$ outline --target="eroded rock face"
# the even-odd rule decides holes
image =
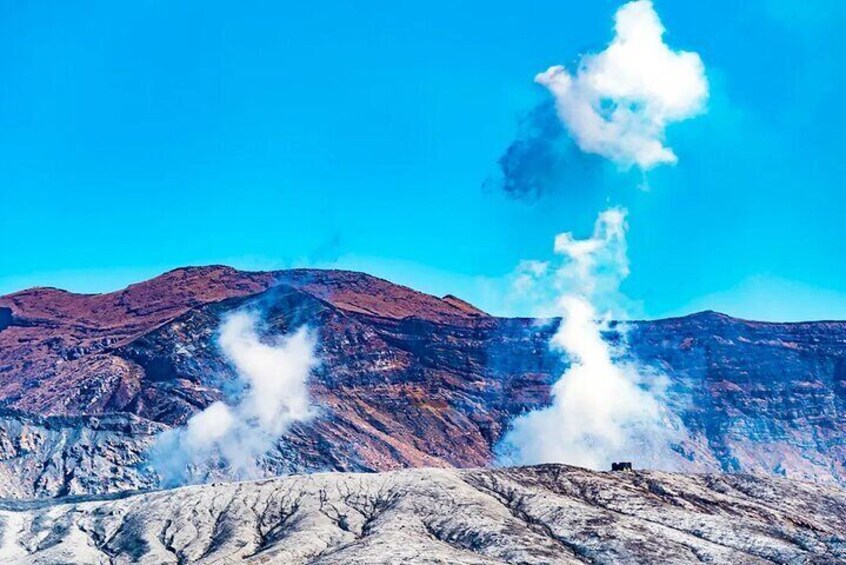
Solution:
[[[221,563],[225,562],[306,564],[451,563],[460,564],[503,563],[832,563],[846,561],[846,492],[840,488],[786,480],[738,475],[683,475],[653,472],[598,473],[571,467],[550,465],[537,467],[491,470],[420,469],[378,474],[335,473],[288,477],[249,483],[216,484],[93,500],[2,504],[0,559],[5,563]]]
[[[225,267],[180,269],[119,292],[101,295],[77,295],[53,289],[35,289],[0,298],[0,308],[8,310],[0,337],[0,396],[3,406],[28,416],[68,417],[108,415],[115,422],[144,422],[151,432],[181,423],[219,398],[234,375],[216,345],[216,332],[225,313],[242,307],[262,310],[270,334],[284,333],[306,323],[317,329],[322,366],[311,382],[311,392],[322,413],[308,424],[295,426],[257,466],[264,475],[321,470],[378,471],[409,467],[469,467],[490,465],[499,439],[515,416],[548,403],[549,386],[567,365],[546,347],[554,326],[540,327],[530,320],[493,318],[454,297],[436,298],[357,272],[303,270],[245,274]],[[628,324],[626,335],[634,358],[669,376],[671,405],[693,437],[678,448],[682,469],[701,471],[745,471],[832,482],[846,482],[846,324],[838,322],[799,324],[759,324],[707,313],[684,318]],[[151,480],[142,455],[154,437],[137,429],[115,435],[90,434],[83,419],[55,434],[57,447],[22,451],[0,437],[0,472],[21,475],[20,493],[41,496],[147,487]],[[126,444],[130,455],[99,458],[73,446],[77,436]],[[74,448],[71,460],[103,472],[101,481],[66,479],[62,465],[45,465]],[[226,478],[226,469],[197,469],[195,479]]]
[[[659,369],[672,378],[671,398],[676,412],[681,414],[688,429],[702,439],[723,471],[745,471],[808,479],[830,478],[843,484],[846,480],[846,445],[842,440],[846,435],[846,325],[842,322],[825,322],[790,324],[757,323],[733,319],[717,313],[703,313],[683,318],[636,324],[630,336],[633,352],[642,363]]]
[[[29,499],[148,488],[157,485],[158,479],[145,462],[147,449],[166,426],[128,415],[108,415],[100,417],[53,417],[41,418],[8,411],[0,411],[0,498]]]

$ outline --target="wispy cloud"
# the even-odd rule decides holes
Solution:
[[[573,143],[557,114],[554,102],[548,101],[534,108],[521,118],[516,137],[498,160],[499,173],[486,181],[486,187],[496,186],[515,199],[534,200],[547,194],[569,188],[581,183],[595,171],[597,164]]]
[[[664,406],[665,377],[624,358],[622,346],[610,344],[604,337],[611,321],[611,304],[617,301],[620,283],[628,276],[629,266],[626,250],[626,210],[612,208],[599,215],[591,237],[578,239],[568,232],[558,235],[555,241],[555,252],[563,258],[557,266],[547,262],[525,263],[518,280],[525,292],[558,295],[549,308],[562,319],[549,345],[565,355],[570,365],[552,387],[551,405],[516,418],[500,446],[501,461],[510,464],[528,464],[546,462],[559,462],[595,468],[606,468],[614,459],[627,459],[636,454],[638,464],[650,467],[671,467],[675,458],[669,446],[684,436],[683,428]]]
[[[309,396],[308,378],[319,363],[315,353],[316,342],[313,333],[304,328],[270,342],[261,341],[257,331],[258,316],[256,312],[239,311],[229,315],[220,329],[219,344],[224,354],[236,370],[243,388],[241,394],[230,402],[215,402],[191,418],[184,427],[169,430],[161,436],[153,450],[153,463],[166,486],[185,482],[194,468],[201,468],[218,464],[226,466],[231,474],[241,478],[256,476],[255,462],[272,447],[274,442],[295,423],[309,420],[316,413]]]

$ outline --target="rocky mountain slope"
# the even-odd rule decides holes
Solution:
[[[495,318],[454,297],[437,298],[360,273],[308,270],[248,274],[224,267],[183,268],[111,294],[81,295],[44,287],[0,297],[0,472],[0,495],[25,497],[107,492],[154,486],[157,480],[145,462],[145,450],[161,430],[184,423],[192,415],[222,397],[234,374],[217,347],[216,332],[225,313],[242,307],[262,310],[268,334],[281,334],[306,323],[317,329],[322,366],[309,386],[321,414],[308,424],[295,426],[258,465],[263,474],[325,470],[378,471],[409,467],[472,467],[490,464],[499,438],[516,415],[547,403],[549,387],[567,364],[546,347],[553,325],[540,326],[532,320]],[[846,323],[769,324],[741,321],[710,312],[683,318],[626,324],[625,333],[633,357],[670,377],[669,402],[692,436],[685,444],[676,446],[683,469],[699,471],[742,471],[845,483],[846,471]],[[226,469],[199,469],[197,479],[226,478]]]
[[[287,477],[248,483],[215,484],[95,500],[0,503],[0,560],[5,563],[221,563],[228,562],[305,564],[449,563],[464,564],[501,563],[832,563],[846,561],[846,490],[802,482],[737,475],[682,475],[653,472],[598,473],[571,467],[550,465],[535,467],[493,470],[454,470],[422,469],[376,474],[333,473]]]

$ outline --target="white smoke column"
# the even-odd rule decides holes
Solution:
[[[536,76],[535,80],[548,88],[555,98],[559,117],[581,149],[586,152],[602,155],[624,167],[635,165],[646,170],[663,163],[675,163],[677,158],[674,152],[664,144],[665,130],[668,124],[687,119],[703,112],[708,95],[708,85],[702,61],[697,53],[673,50],[663,42],[664,28],[650,0],[638,0],[622,5],[615,15],[615,36],[604,52],[581,57],[576,73],[571,74],[562,66],[553,66]]]
[[[619,353],[602,337],[610,317],[610,309],[601,314],[596,311],[595,303],[613,304],[621,282],[628,274],[625,209],[610,209],[599,215],[592,237],[578,241],[569,233],[559,235],[555,242],[555,251],[564,257],[561,266],[554,270],[537,268],[533,272],[553,278],[534,282],[541,286],[552,284],[563,293],[555,304],[562,319],[551,341],[551,346],[567,355],[572,365],[552,387],[552,405],[517,418],[504,439],[504,462],[515,464],[558,462],[598,469],[607,468],[612,460],[635,459],[638,465],[648,467],[669,467],[674,458],[668,446],[680,432],[670,422],[671,418],[661,401],[663,379],[633,364],[619,361]],[[523,270],[520,281],[525,288],[527,271]]]
[[[315,352],[316,342],[313,334],[306,327],[265,344],[255,330],[259,319],[255,312],[237,312],[228,316],[220,328],[219,345],[234,367],[243,386],[242,392],[231,404],[216,402],[191,418],[184,427],[171,430],[161,436],[153,450],[155,466],[165,485],[183,482],[188,467],[207,466],[211,464],[223,464],[238,478],[249,478],[256,475],[256,462],[293,423],[306,421],[314,415],[307,384],[308,378],[318,364]]]

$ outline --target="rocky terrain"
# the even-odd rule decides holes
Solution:
[[[235,375],[217,347],[216,334],[224,314],[247,307],[262,311],[268,334],[283,334],[305,323],[317,329],[322,365],[309,386],[321,413],[309,423],[294,426],[258,466],[263,475],[311,471],[381,471],[409,467],[478,467],[492,463],[498,440],[516,415],[546,404],[550,386],[567,364],[546,347],[553,325],[539,326],[534,320],[495,318],[454,297],[433,297],[361,273],[309,270],[250,273],[224,267],[182,268],[111,294],[79,295],[55,289],[31,289],[0,298],[0,477],[7,477],[0,495],[24,498],[110,492],[155,486],[157,480],[146,462],[146,450],[161,430],[184,423],[191,415],[222,398]],[[690,439],[676,447],[682,469],[693,471],[740,471],[846,484],[846,323],[766,324],[733,319],[711,312],[682,318],[618,325],[633,357],[670,378],[669,404],[690,432]],[[197,469],[197,480],[226,478],[226,469]]]
[[[836,487],[743,475],[682,475],[654,472],[599,473],[566,466],[546,466],[493,470],[418,469],[376,474],[332,473],[284,477],[257,482],[216,484],[98,499],[0,503],[0,560],[5,563],[225,563],[333,563],[356,564],[399,563],[695,563],[832,563],[846,561],[846,491]]]
[[[97,417],[71,416],[37,417],[12,411],[0,411],[0,498],[14,498],[25,499],[43,496],[63,496],[74,493],[88,493],[111,492],[157,486],[157,478],[144,463],[148,446],[167,426],[129,415],[114,414]]]

